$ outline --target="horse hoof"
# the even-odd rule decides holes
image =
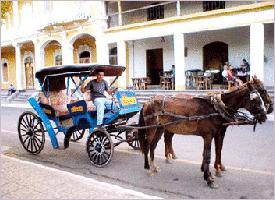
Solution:
[[[226,169],[224,165],[221,165],[220,167],[221,171],[226,171]]]
[[[219,187],[217,184],[216,185],[214,181],[210,181],[212,182],[208,182],[207,185],[212,189],[218,189]]]
[[[172,155],[172,159],[177,159],[178,157],[176,155]]]
[[[150,171],[146,174],[151,177],[155,175],[156,174],[152,171]]]
[[[165,159],[166,163],[167,164],[172,164],[171,160],[168,158]]]
[[[220,178],[221,177],[222,177],[221,171],[216,171],[215,174],[215,176]]]
[[[153,171],[153,172],[157,172],[155,173],[160,172],[160,168],[157,166],[156,165]]]

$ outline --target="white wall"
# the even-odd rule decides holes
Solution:
[[[163,48],[163,65],[164,71],[170,70],[172,65],[174,64],[173,44],[173,40],[172,36],[167,36],[169,37],[163,37],[165,38],[165,42],[161,42],[161,37],[138,40],[135,41],[129,45],[129,61],[130,73],[130,79],[133,77],[146,77],[147,73],[146,68],[147,68],[146,63],[146,50],[151,49]]]
[[[203,48],[205,45],[215,41],[220,41],[228,44],[228,57],[230,64],[236,67],[239,67],[243,58],[244,58],[250,63],[250,49],[249,26],[213,31],[207,31],[189,34],[185,34],[185,46],[188,50],[187,55],[185,58],[185,70],[192,69],[203,69]],[[174,63],[173,40],[173,36],[167,36],[165,39],[165,43],[160,43],[161,37],[139,40],[135,40],[129,47],[129,56],[130,78],[135,77],[146,77],[146,50],[148,49],[163,48],[163,61],[164,71],[169,70]],[[267,57],[267,61],[265,64],[265,77],[264,84],[267,86],[274,86],[274,31],[273,24],[269,24],[265,26],[265,56]]]
[[[273,86],[274,88],[274,23],[270,23],[272,24],[265,24],[264,29],[265,32],[264,37],[264,42],[265,40],[264,47],[264,54],[266,58],[266,60],[264,66],[264,84],[267,86]]]
[[[249,27],[239,27],[241,28],[228,29],[213,31],[207,31],[189,34],[185,34],[185,46],[188,50],[188,54],[185,60],[186,65],[185,66],[186,70],[191,69],[203,69],[203,48],[205,45],[215,41],[219,41],[228,44],[228,61],[234,66],[239,66],[243,58],[246,58],[249,62]]]

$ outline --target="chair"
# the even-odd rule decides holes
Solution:
[[[147,78],[141,78],[140,81],[140,89],[146,90],[147,88],[148,83],[147,79],[149,78],[145,77]]]
[[[197,71],[196,82],[196,86],[197,90],[204,89],[205,88],[204,73],[203,71],[199,71],[198,73]]]
[[[134,89],[137,90],[139,89],[139,80],[136,78],[132,78],[133,86]]]
[[[205,87],[205,83],[204,76],[202,75],[198,75],[197,78],[196,86],[197,90],[201,90],[202,88],[202,91]]]
[[[186,89],[191,89],[193,85],[193,76],[192,72],[188,71],[185,72],[186,80],[186,84],[185,82]]]

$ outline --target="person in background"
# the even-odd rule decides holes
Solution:
[[[239,86],[243,84],[243,82],[238,78],[236,76],[234,68],[232,65],[229,65],[229,70],[227,72],[228,74],[227,79],[228,81],[232,81],[233,82],[235,86]]]
[[[245,60],[247,59],[243,59],[242,62],[241,67],[244,73],[246,72],[246,73],[250,72],[250,64]]]
[[[10,84],[9,88],[8,89],[8,95],[11,95],[16,92],[16,90],[14,86],[12,85],[14,84]]]
[[[226,61],[222,72],[222,75],[226,80],[228,76],[229,65],[228,61],[227,63]]]

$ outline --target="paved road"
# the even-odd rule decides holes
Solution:
[[[254,134],[251,126],[230,127],[227,131],[223,152],[223,161],[228,170],[224,173],[222,178],[216,178],[216,182],[220,187],[216,190],[212,190],[208,188],[203,180],[203,175],[200,171],[200,166],[203,143],[201,138],[192,136],[178,136],[174,137],[174,147],[178,157],[173,164],[166,164],[163,159],[164,149],[162,140],[157,147],[157,162],[162,171],[153,177],[148,177],[143,169],[143,156],[137,151],[132,150],[126,143],[116,148],[114,156],[111,163],[105,168],[95,168],[90,165],[85,149],[85,139],[78,143],[71,143],[70,148],[64,151],[60,150],[53,150],[49,140],[46,140],[46,144],[44,149],[39,155],[35,156],[31,155],[24,151],[19,142],[16,131],[18,116],[22,113],[24,109],[16,108],[2,108],[1,115],[1,145],[4,156],[11,158],[41,165],[47,168],[65,172],[83,177],[85,180],[91,179],[112,184],[148,195],[157,196],[163,198],[263,198],[267,199],[274,198],[274,164],[273,148],[274,144],[273,127],[274,122],[268,122],[258,126]],[[51,178],[44,176],[45,182],[51,181]],[[62,145],[63,137],[61,136],[58,138]],[[212,154],[212,162],[213,160],[214,151]],[[129,198],[126,194],[124,197]]]

